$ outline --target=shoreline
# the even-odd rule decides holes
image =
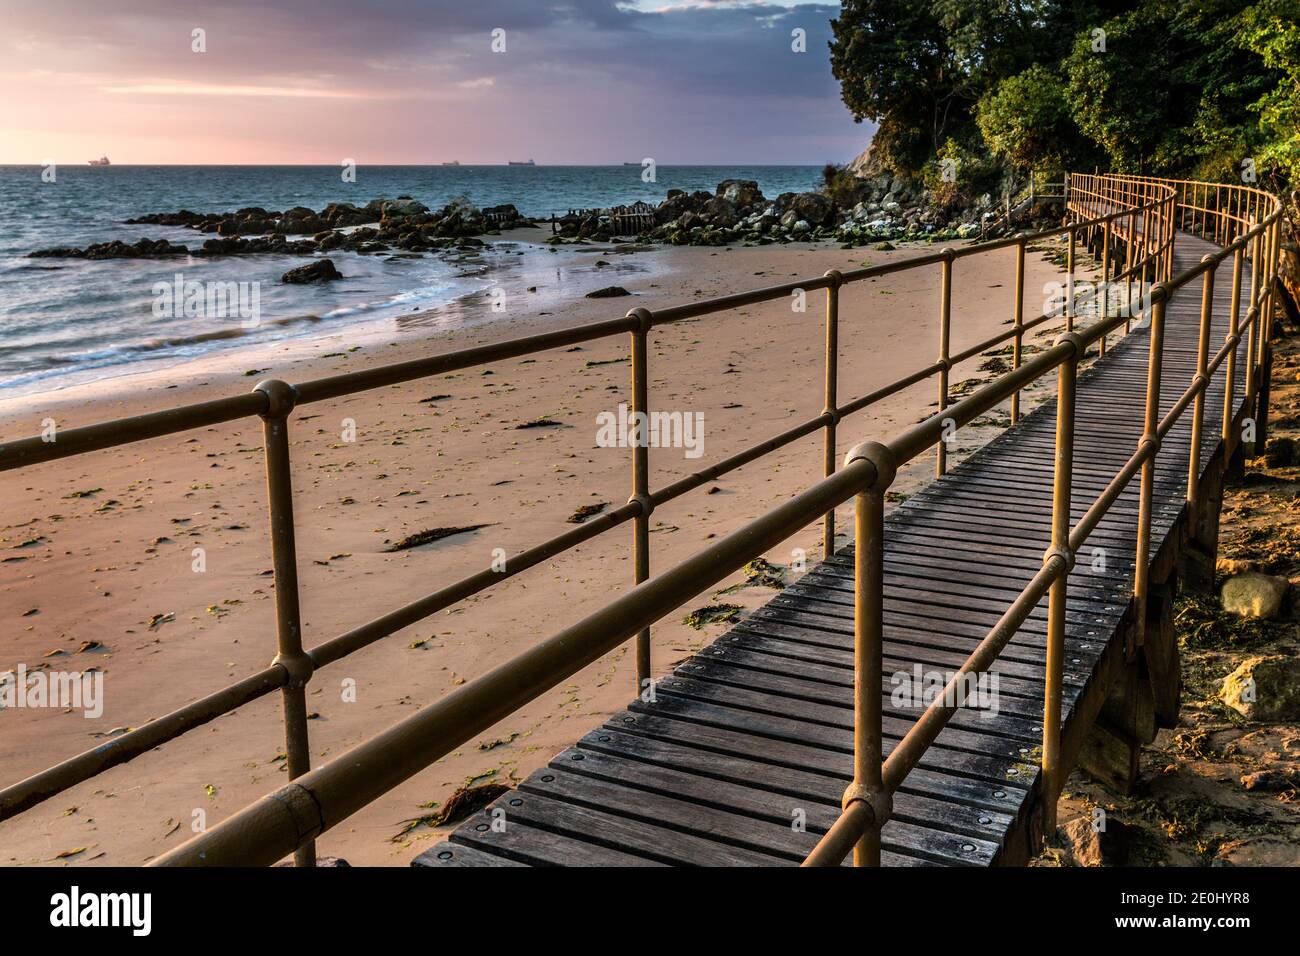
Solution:
[[[13,627],[0,666],[100,667],[105,677],[104,716],[89,722],[76,713],[16,710],[0,748],[8,779],[20,779],[267,665],[275,646],[260,423],[251,419],[9,472],[0,529],[1,566],[0,616]],[[573,526],[569,519],[585,506],[622,504],[631,481],[628,450],[597,447],[598,416],[629,400],[626,335],[315,404],[289,420],[305,645],[310,647],[490,564],[497,547],[513,554]],[[631,585],[630,534],[619,528],[322,669],[308,689],[313,764],[319,764],[590,612]],[[272,694],[0,824],[8,864],[138,864],[185,839],[196,811],[212,823],[284,782],[278,696]],[[657,328],[649,349],[650,407],[703,414],[703,456],[688,459],[680,449],[650,449],[652,487],[660,487],[816,415],[822,407],[824,326],[821,296],[811,296],[802,315],[781,300]],[[663,272],[612,278],[635,298],[567,300],[564,310],[535,307],[502,323],[456,329],[436,338],[374,343],[356,352],[288,360],[251,379],[236,371],[196,373],[173,389],[163,380],[95,404],[69,394],[57,412],[66,427],[226,395],[267,376],[298,380],[620,315],[636,304],[662,306],[924,253],[929,245],[887,251],[791,246],[659,248]],[[466,784],[517,780],[626,703],[634,687],[632,660],[624,646],[381,798],[321,840],[321,852],[360,864],[405,865],[442,831],[401,827]],[[927,269],[893,274],[847,287],[841,300],[840,399],[845,402],[934,360],[939,296]],[[821,477],[822,437],[818,432],[660,508],[651,521],[652,573],[661,572]],[[965,261],[953,283],[964,309],[953,318],[954,351],[1004,330],[1010,319],[1010,258],[993,253]],[[738,574],[664,618],[653,630],[654,674],[662,674],[709,640],[720,624],[693,630],[684,616],[714,602],[756,608],[775,592]],[[867,437],[892,434],[931,413],[935,384],[929,379],[845,420],[839,431],[838,454]],[[789,569],[801,548],[811,563],[820,552],[820,524],[767,553],[772,564]],[[412,550],[389,552],[393,543],[427,528],[482,526]],[[1060,268],[1036,251],[1026,257],[1028,290],[1059,279]],[[929,458],[914,463],[895,486],[903,494],[930,480]],[[998,432],[971,426],[957,440],[967,452]],[[974,358],[954,374],[954,383],[978,375]],[[196,546],[207,555],[203,574],[191,568]],[[559,427],[519,429],[543,417]],[[340,694],[353,681],[355,701]]]
[[[302,330],[273,339],[214,348],[194,356],[160,355],[103,366],[98,377],[85,381],[70,381],[37,390],[0,388],[0,428],[13,421],[27,404],[52,409],[115,398],[139,384],[148,389],[178,377],[187,387],[195,387],[201,379],[219,379],[230,387],[250,368],[287,362],[292,366],[320,359],[323,348],[371,347],[394,340],[397,345],[436,338],[428,334],[433,329],[441,336],[494,324],[493,313],[483,298],[501,286],[509,299],[519,295],[531,307],[527,315],[508,317],[502,325],[536,320],[616,277],[643,272],[656,276],[661,247],[637,246],[635,255],[619,252],[619,245],[600,244],[553,247],[537,241],[537,229],[521,228],[502,233],[488,244],[490,260],[477,267],[474,276],[462,272],[456,278],[482,278],[485,286],[453,295],[441,304],[403,314],[397,312],[401,298],[419,291],[418,287],[394,294],[386,303],[372,303],[365,310],[384,313],[353,323],[349,314],[335,317],[309,315],[276,318],[271,322],[302,326]],[[563,278],[547,282],[549,259],[560,261]],[[596,267],[590,257],[612,259],[609,267]],[[522,267],[514,267],[514,256],[521,259]]]

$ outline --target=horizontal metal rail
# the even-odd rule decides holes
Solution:
[[[1111,291],[1164,267],[1166,281],[1138,298],[1144,309],[1159,308],[1178,278],[1166,274],[1172,261],[1174,190],[1156,184],[1071,178],[1070,203],[1093,202],[1097,215],[1054,229],[931,254],[655,311],[635,309],[626,317],[301,383],[264,382],[251,394],[63,432],[53,444],[36,437],[0,446],[1,471],[258,414],[266,427],[277,591],[292,594],[277,611],[280,653],[269,668],[0,792],[1,820],[277,688],[285,694],[286,745],[298,758],[291,783],[157,861],[161,862],[273,862],[291,851],[306,865],[315,836],[633,635],[638,638],[638,687],[649,678],[649,625],[818,518],[826,521],[826,550],[832,547],[834,508],[856,496],[861,520],[865,497],[882,494],[897,468],[939,442],[946,429],[967,423],[1010,397],[1016,410],[1021,389],[1063,363],[1075,364],[1089,345],[1130,320],[1131,293],[1120,315],[1108,316]],[[822,414],[661,489],[650,491],[644,453],[633,457],[633,495],[627,504],[508,559],[506,572],[480,571],[307,651],[301,647],[288,475],[287,423],[295,406],[622,333],[631,335],[634,411],[647,411],[646,335],[657,326],[818,289],[827,291],[826,406]],[[637,586],[612,604],[318,769],[308,770],[305,723],[296,703],[313,671],[630,520],[634,522]],[[838,303],[842,286],[888,274],[939,265],[945,284],[939,361],[863,396],[841,403],[836,394]],[[654,508],[820,429],[827,435],[827,478],[682,564],[649,581],[648,518]],[[954,355],[948,354],[948,286],[954,261],[1004,248],[1017,252],[1013,329]],[[838,473],[834,467],[835,429],[841,419],[936,374],[941,378],[940,412],[884,445],[858,446]],[[1066,235],[1071,248],[1069,294],[1061,307],[1023,320],[1023,258],[1027,243]],[[1087,296],[1074,296],[1074,245],[1085,230],[1099,230],[1127,253],[1122,269],[1110,274]],[[952,366],[1006,340],[1014,340],[1013,369],[961,401],[950,404],[946,376]],[[1095,306],[1102,319],[1024,363],[1021,346],[1024,331],[1063,316],[1071,330],[1080,306]],[[1012,634],[1022,620],[1018,600],[1004,618]],[[1257,243],[1276,216],[1239,238]],[[1061,574],[1044,567],[1042,587],[1050,587]],[[858,820],[861,810],[851,801],[846,820]],[[1246,327],[1261,313],[1253,300]],[[989,648],[1005,643],[996,627]]]
[[[23,468],[72,456],[259,415],[272,435],[280,436],[298,406],[625,333],[631,334],[634,358],[638,342],[654,327],[823,288],[827,294],[826,407],[821,414],[661,489],[650,490],[645,460],[633,457],[634,493],[628,503],[510,557],[503,567],[485,568],[309,649],[302,649],[296,601],[296,557],[293,553],[291,503],[282,493],[278,510],[291,512],[272,535],[278,595],[292,593],[289,608],[276,610],[281,652],[268,668],[0,790],[0,821],[277,689],[286,696],[286,744],[305,763],[307,731],[297,698],[315,671],[631,520],[638,557],[637,584],[648,578],[648,518],[655,508],[819,430],[825,434],[827,476],[835,472],[835,429],[845,416],[861,411],[930,377],[940,375],[944,406],[948,404],[947,372],[956,365],[1008,340],[1015,340],[1013,365],[1020,367],[1023,333],[1111,294],[1122,275],[1084,295],[1027,321],[1023,320],[1023,259],[1027,243],[1074,235],[1075,225],[1066,226],[925,255],[653,311],[637,308],[622,318],[552,331],[290,385],[272,379],[247,394],[58,432],[54,442],[39,436],[0,445],[0,471]],[[835,392],[839,290],[846,285],[908,270],[940,265],[951,274],[952,262],[1007,248],[1018,253],[1013,328],[859,397],[840,402]],[[268,480],[286,484],[289,465],[286,438],[275,438],[285,444],[276,463],[267,457]],[[642,361],[633,367],[634,410],[644,411],[647,372]],[[649,678],[649,635],[638,635],[638,688]],[[824,551],[829,554],[834,544],[834,512],[825,514]],[[1092,223],[1101,227],[1125,215],[1124,209],[1100,213]],[[948,318],[943,319],[940,339],[946,343]],[[1130,273],[1152,259],[1135,260]],[[1017,378],[1027,385],[1033,376]]]
[[[1044,833],[1054,832],[1056,804],[1067,768],[1060,764],[1060,714],[1067,578],[1079,549],[1136,475],[1142,474],[1134,595],[1138,633],[1144,623],[1150,549],[1154,466],[1161,440],[1189,407],[1194,407],[1187,493],[1193,503],[1200,477],[1199,460],[1205,396],[1215,371],[1226,361],[1230,366],[1243,337],[1238,322],[1242,256],[1253,257],[1252,284],[1263,270],[1258,299],[1253,283],[1244,324],[1253,341],[1268,342],[1267,328],[1254,334],[1262,316],[1272,316],[1266,293],[1276,275],[1281,213],[1276,198],[1261,193],[1267,217],[1235,232],[1222,228],[1214,234],[1233,239],[1223,250],[1204,257],[1198,265],[1172,276],[1172,254],[1165,255],[1162,241],[1155,246],[1163,266],[1158,283],[1145,298],[1152,305],[1145,430],[1137,448],[1076,524],[1070,527],[1075,385],[1079,358],[1119,322],[1118,317],[1102,321],[1083,334],[1066,332],[1057,343],[1071,347],[1071,353],[1059,366],[1052,535],[1042,567],[883,763],[883,768],[855,769],[855,779],[845,792],[844,811],[805,860],[804,866],[838,866],[852,849],[857,864],[879,864],[879,832],[892,813],[892,794],[962,704],[965,675],[988,667],[1045,595],[1049,595],[1047,651],[1041,778]],[[1201,323],[1196,375],[1158,422],[1165,308],[1174,291],[1202,277]],[[1233,301],[1228,336],[1211,360],[1207,355],[1212,318],[1215,269],[1230,254],[1234,259]],[[878,680],[870,686],[870,701],[862,691],[868,682],[859,678],[855,743],[864,719],[873,723],[867,736],[880,741]],[[1116,177],[1113,189],[1125,197],[1133,190],[1165,188],[1176,198],[1188,192],[1180,185],[1146,177]],[[1096,200],[1096,178],[1071,174],[1070,209],[1089,209]],[[860,618],[855,629],[856,657],[881,655],[882,635],[877,621],[865,630]],[[1163,206],[1154,229],[1129,232],[1147,242],[1152,230],[1172,241],[1170,228],[1178,207]],[[1233,374],[1228,372],[1224,402],[1223,439],[1227,441],[1235,402]],[[883,548],[878,520],[859,532],[858,547]],[[879,602],[880,595],[858,595],[857,604]],[[1254,367],[1262,371],[1268,366],[1262,357]],[[884,560],[883,552],[864,564]],[[1102,203],[1112,201],[1103,188]]]

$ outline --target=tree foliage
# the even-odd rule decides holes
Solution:
[[[1245,158],[1300,185],[1300,0],[845,0],[832,27],[831,64],[853,117],[877,122],[876,153],[891,171],[917,173],[933,166],[945,150],[996,159],[1022,171],[1103,166],[1119,170],[1224,177],[1237,175]]]
[[[1034,64],[1023,72],[1003,79],[978,103],[976,120],[984,141],[993,154],[1004,158],[1017,167],[1055,172],[1062,170],[1079,146],[1079,135],[1066,98],[1066,86],[1054,72],[1041,64]]]

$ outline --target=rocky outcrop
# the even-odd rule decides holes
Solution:
[[[340,280],[344,277],[338,270],[332,260],[328,258],[321,258],[309,264],[288,271],[281,278],[281,282],[293,284],[302,284]]]
[[[166,239],[152,240],[143,238],[134,243],[130,244],[117,240],[89,246],[83,249],[65,247],[40,250],[29,253],[29,258],[75,258],[95,260],[118,259],[162,258],[190,254],[187,246],[171,244]]]
[[[787,192],[769,200],[754,180],[724,179],[713,192],[671,189],[660,204],[573,212],[557,221],[553,242],[585,240],[604,241],[639,230],[639,239],[682,245],[766,244],[795,241],[837,241],[845,246],[876,245],[897,239],[936,241],[973,237],[999,214],[989,195],[980,196],[964,209],[940,206],[920,181],[880,171],[866,177],[841,177],[826,191]],[[362,207],[348,202],[331,203],[318,212],[301,206],[281,211],[252,206],[225,213],[151,213],[129,222],[187,228],[213,235],[196,255],[215,256],[271,253],[304,255],[342,250],[365,254],[395,251],[414,254],[458,248],[479,236],[533,224],[511,203],[480,209],[463,197],[435,210],[409,196],[373,198]],[[150,258],[188,253],[187,248],[159,240],[143,240],[133,245],[117,242],[80,249],[43,250],[32,255],[95,258]]]
[[[509,203],[481,211],[466,199],[455,200],[436,212],[423,203],[408,196],[393,198],[379,197],[361,206],[346,202],[331,203],[319,212],[301,206],[282,211],[269,210],[261,207],[249,207],[230,212],[201,214],[186,210],[170,213],[153,213],[130,220],[127,224],[149,224],[185,227],[226,237],[240,237],[274,235],[312,235],[370,225],[376,227],[379,240],[390,242],[414,231],[420,232],[420,242],[430,238],[465,237],[499,229],[530,225],[530,221]]]
[[[965,206],[940,204],[919,180],[877,171],[867,178],[841,177],[830,191],[789,192],[772,199],[766,198],[754,180],[724,180],[713,192],[672,189],[653,210],[652,226],[641,231],[637,239],[689,245],[760,244],[795,241],[837,241],[848,247],[899,239],[935,241],[976,237],[1002,212],[989,194],[980,196]],[[628,235],[607,209],[573,213],[558,221],[555,242],[579,240],[608,241],[618,235]],[[1054,211],[1044,204],[1030,211],[1030,226],[1056,225]]]

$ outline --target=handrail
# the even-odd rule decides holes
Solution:
[[[53,443],[34,437],[0,446],[0,472],[256,414],[263,418],[275,564],[279,654],[267,669],[0,791],[0,821],[278,688],[282,691],[291,783],[161,858],[157,862],[273,862],[292,850],[300,866],[312,863],[316,836],[370,800],[635,634],[638,691],[650,680],[649,626],[670,610],[810,523],[823,518],[825,553],[833,551],[835,506],[857,496],[859,541],[872,496],[883,493],[896,467],[937,445],[936,467],[941,475],[946,465],[942,436],[1010,397],[1018,420],[1020,390],[1064,362],[1074,366],[1088,345],[1131,321],[1131,294],[1116,315],[1109,315],[1120,281],[1143,290],[1150,274],[1170,278],[1176,191],[1159,183],[1071,176],[1070,208],[1077,220],[1058,228],[970,246],[660,310],[633,309],[626,317],[290,385],[271,379],[246,395],[63,431]],[[826,403],[822,414],[658,491],[651,491],[644,448],[633,448],[633,494],[627,504],[508,559],[505,571],[481,571],[306,651],[301,645],[287,424],[295,406],[625,332],[631,336],[633,412],[647,412],[646,336],[656,326],[811,290],[826,289]],[[635,585],[624,597],[316,770],[309,770],[304,689],[315,670],[631,519],[634,523]],[[871,393],[842,403],[836,393],[838,306],[842,286],[894,272],[939,265],[943,287],[938,361]],[[650,580],[648,521],[653,508],[819,429],[825,436],[825,479],[677,567]],[[1017,255],[1012,328],[976,348],[949,355],[951,272],[956,260],[1007,247]],[[858,446],[838,473],[835,468],[836,427],[843,418],[934,374],[939,378],[939,412],[886,446]],[[1024,253],[1028,242],[1065,235],[1070,243],[1068,294],[1061,306],[1024,321]],[[963,400],[952,403],[947,377],[953,365],[1007,339],[1013,341],[1013,369]],[[1105,233],[1105,281],[1085,296],[1075,295],[1075,243],[1100,231]],[[1026,363],[1021,355],[1024,331],[1063,316],[1069,327],[1062,340]],[[1161,284],[1139,298],[1139,310],[1161,314],[1168,290]],[[1084,331],[1073,330],[1082,305],[1102,318]],[[1252,305],[1245,322],[1254,336],[1257,315],[1252,271]],[[1126,256],[1111,276],[1112,255],[1122,243]],[[1237,241],[1259,242],[1263,222]]]
[[[1068,769],[1060,763],[1060,716],[1068,576],[1078,551],[1139,470],[1141,477],[1133,599],[1136,605],[1133,640],[1140,645],[1146,616],[1155,464],[1161,441],[1189,406],[1194,406],[1186,497],[1194,507],[1200,478],[1200,450],[1206,392],[1217,368],[1228,362],[1221,439],[1232,452],[1235,393],[1234,363],[1242,332],[1239,322],[1242,256],[1252,256],[1251,289],[1245,324],[1250,330],[1248,399],[1258,371],[1266,373],[1268,357],[1255,351],[1267,347],[1281,218],[1280,203],[1267,193],[1257,192],[1229,207],[1266,213],[1261,223],[1252,218],[1217,225],[1214,234],[1232,240],[1223,250],[1205,256],[1197,266],[1172,276],[1172,254],[1164,258],[1149,299],[1152,304],[1144,433],[1136,450],[1076,524],[1070,526],[1075,396],[1079,360],[1092,340],[1103,341],[1114,319],[1106,319],[1084,334],[1065,332],[1054,349],[1069,346],[1069,354],[1058,364],[1057,421],[1051,540],[1041,568],[881,765],[879,667],[863,667],[862,659],[880,659],[882,637],[878,609],[882,597],[878,581],[863,592],[866,570],[883,563],[883,514],[875,487],[858,497],[857,587],[855,625],[855,776],[844,796],[843,812],[805,860],[804,866],[839,865],[851,850],[857,865],[880,865],[880,830],[892,813],[892,795],[964,700],[966,674],[989,667],[1046,593],[1049,601],[1041,779],[1044,834],[1055,832],[1056,804]],[[1159,419],[1165,309],[1172,292],[1202,276],[1202,300],[1196,374],[1163,419]],[[1166,186],[1176,196],[1187,196],[1186,182],[1143,177],[1070,175],[1069,204],[1072,214],[1095,207],[1094,183],[1110,178],[1124,191]],[[1211,361],[1208,357],[1216,268],[1230,254],[1234,259],[1232,303],[1228,336]],[[1171,219],[1155,223],[1156,230],[1168,229]],[[1149,220],[1138,234],[1145,237],[1151,230]],[[1128,225],[1136,231],[1136,215]]]

